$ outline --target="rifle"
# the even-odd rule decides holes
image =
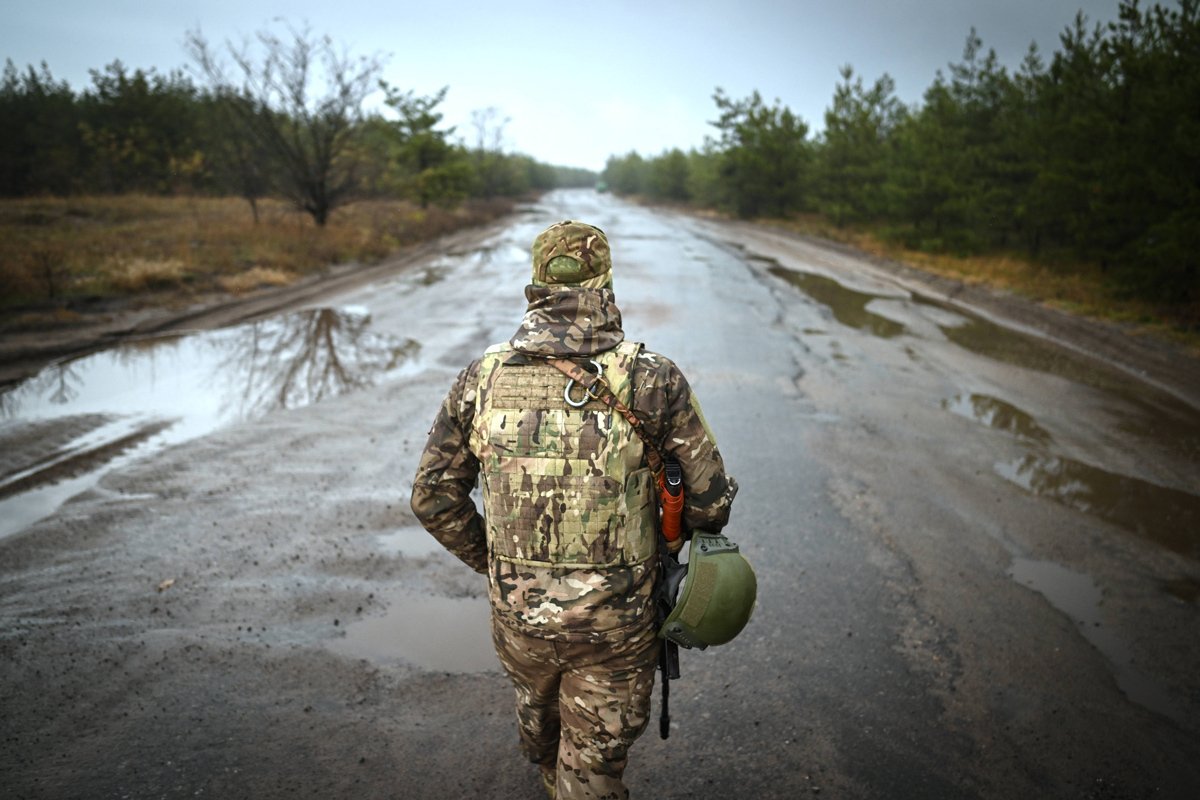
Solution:
[[[687,568],[679,563],[677,555],[668,545],[680,539],[682,530],[683,486],[682,469],[677,460],[669,456],[663,460],[663,468],[659,481],[661,515],[660,520],[660,530],[661,534],[659,568],[660,573],[656,599],[656,627],[661,628],[674,606],[679,587],[686,576]],[[679,648],[676,642],[664,639],[660,653],[659,668],[662,673],[662,699],[659,730],[661,739],[669,738],[669,710],[670,680],[680,679]]]

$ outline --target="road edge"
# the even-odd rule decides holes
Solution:
[[[983,284],[975,284],[926,272],[905,263],[871,254],[850,245],[802,233],[769,223],[696,216],[704,222],[728,228],[751,227],[859,260],[905,291],[965,310],[1003,327],[1048,341],[1081,356],[1097,360],[1167,393],[1200,411],[1200,359],[1178,344],[1125,324],[1100,320],[1054,308],[1027,297]]]

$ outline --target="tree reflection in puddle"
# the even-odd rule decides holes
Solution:
[[[1051,438],[1049,433],[1037,423],[1033,417],[1015,406],[991,396],[974,393],[966,396],[960,395],[941,400],[942,408],[964,417],[976,420],[994,429],[1043,444],[1049,442]]]
[[[1031,453],[1014,461],[995,464],[997,474],[1035,495],[1051,499],[1080,511],[1106,519],[1131,532],[1191,558],[1200,558],[1200,498],[1187,492],[1160,486],[1134,478],[1113,473],[1066,458]]]
[[[302,311],[226,329],[132,341],[104,351],[55,364],[0,395],[0,420],[43,419],[84,413],[149,414],[180,419],[208,430],[228,422],[256,418],[274,410],[297,408],[374,384],[380,377],[403,366],[420,348],[412,339],[399,340],[370,331],[370,315],[362,309],[321,309]]]
[[[411,358],[419,348],[419,343],[410,339],[401,342],[369,331],[370,315],[362,311],[346,311],[326,308],[301,312],[247,326],[242,336],[216,347],[224,353],[213,374],[217,380],[224,378],[228,388],[224,395],[237,405],[236,414],[242,418],[257,417],[274,410],[296,408],[373,385],[380,376],[393,371]]]
[[[382,335],[370,330],[370,314],[359,308],[321,308],[297,312],[225,329],[135,340],[107,350],[54,364],[0,395],[0,446],[10,453],[28,452],[27,461],[7,459],[1,465],[0,489],[6,489],[0,508],[0,536],[15,532],[48,513],[71,496],[90,487],[108,470],[166,446],[201,436],[230,423],[258,418],[272,411],[297,408],[368,387],[401,369],[420,350],[417,341]],[[30,423],[60,420],[65,428],[84,417],[95,421],[75,438],[39,450],[15,446],[32,435]]]

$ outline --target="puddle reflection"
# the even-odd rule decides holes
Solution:
[[[1129,377],[1096,361],[1079,356],[1066,349],[1036,337],[1016,332],[975,317],[967,317],[963,324],[940,326],[940,330],[950,341],[966,350],[1006,363],[1059,376],[1075,382],[1106,391],[1124,390],[1129,382]]]
[[[1179,704],[1163,686],[1137,670],[1129,646],[1103,623],[1100,607],[1102,599],[1102,591],[1090,577],[1052,562],[1016,557],[1008,573],[1013,580],[1040,593],[1056,608],[1075,621],[1079,631],[1111,664],[1119,687],[1130,700],[1171,719],[1182,721]]]
[[[1116,474],[1069,459],[1030,453],[1020,459],[995,465],[995,472],[1036,496],[1049,498],[1072,508],[1106,519],[1131,532],[1191,558],[1200,558],[1200,497],[1178,490],[1159,486],[1134,478]]]
[[[369,330],[370,316],[365,310],[324,308],[298,312],[227,329],[132,341],[104,351],[53,365],[0,395],[0,419],[42,419],[86,413],[147,413],[181,419],[185,424],[210,430],[221,424],[257,417],[274,410],[296,408],[372,385],[380,376],[399,367],[419,350],[418,342],[379,335]]]
[[[769,268],[770,273],[785,280],[794,285],[814,300],[829,308],[839,323],[884,338],[892,338],[906,332],[902,324],[867,310],[866,306],[878,296],[849,289],[831,278],[815,274],[796,271],[776,265]]]
[[[362,308],[320,308],[293,313],[226,329],[132,341],[97,353],[58,363],[0,394],[0,444],[14,456],[4,460],[0,496],[0,536],[17,531],[92,484],[107,470],[160,448],[201,436],[230,423],[257,418],[276,410],[298,408],[372,385],[402,367],[420,350],[417,342],[382,335],[370,330],[370,315]],[[28,441],[36,430],[57,422],[66,429],[84,417],[108,421],[78,437],[51,447],[30,448]],[[38,488],[39,517],[20,505],[23,497]],[[90,474],[90,481],[60,481]],[[23,464],[17,452],[29,453]],[[47,494],[47,486],[61,487]]]
[[[365,619],[348,625],[344,637],[330,641],[329,648],[340,655],[385,663],[403,662],[427,671],[465,673],[498,670],[500,666],[492,645],[489,604],[485,598],[449,598],[441,596],[419,596],[398,592],[387,598],[388,611],[384,616]]]
[[[1020,409],[1006,402],[987,395],[971,394],[967,396],[959,395],[941,401],[942,408],[969,419],[973,419],[996,430],[1000,430],[1025,439],[1040,443],[1048,443],[1051,439],[1050,434],[1036,422],[1033,417]]]
[[[1131,379],[1128,374],[1095,360],[1081,356],[1047,341],[1013,331],[977,318],[972,318],[964,324],[939,328],[951,342],[972,352],[1006,363],[1057,376],[1099,390],[1110,397],[1107,409],[1121,430],[1151,441],[1187,462],[1194,463],[1200,456],[1200,423],[1195,410],[1173,396],[1140,381]],[[926,298],[917,298],[919,302],[941,305]]]

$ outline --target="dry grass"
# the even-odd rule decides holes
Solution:
[[[256,266],[245,272],[235,275],[218,277],[218,283],[222,289],[231,294],[243,294],[258,288],[270,286],[287,286],[295,280],[295,276],[285,271],[272,268],[265,268]]]
[[[178,259],[167,259],[163,260],[139,258],[134,258],[128,261],[120,261],[103,271],[107,281],[113,289],[122,292],[132,293],[177,285],[184,279],[186,272],[183,262]]]
[[[323,229],[281,201],[260,200],[260,222],[256,224],[246,201],[235,198],[122,196],[0,200],[0,321],[56,308],[74,308],[93,300],[167,304],[211,292],[242,293],[261,286],[278,286],[336,264],[377,262],[399,248],[499,216],[510,208],[510,204],[467,205],[457,210],[421,209],[402,201],[365,201],[337,210]]]

